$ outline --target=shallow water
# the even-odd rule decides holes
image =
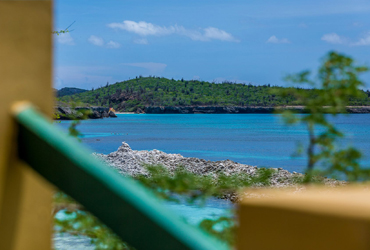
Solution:
[[[208,160],[223,160],[228,159],[245,164],[261,166],[283,167],[291,171],[303,172],[306,161],[305,157],[293,158],[291,156],[299,142],[304,143],[307,139],[307,134],[304,126],[287,126],[282,123],[280,115],[262,114],[224,114],[210,115],[206,114],[188,115],[141,115],[121,114],[116,119],[112,118],[82,121],[78,128],[82,134],[82,142],[93,151],[106,154],[117,150],[122,141],[126,141],[134,150],[148,150],[157,149],[169,153],[179,153],[185,156],[201,158]],[[338,116],[334,121],[338,126],[348,137],[341,143],[345,145],[354,145],[364,153],[363,164],[370,166],[370,115],[366,114],[357,115],[356,114]],[[200,207],[183,203],[165,203],[166,207],[179,215],[189,224],[196,225],[205,218],[215,219],[221,216],[231,216],[230,209],[234,208],[229,201],[216,199],[209,199],[204,207]],[[94,249],[87,237],[75,237],[61,234],[57,234],[54,238],[56,249]],[[62,121],[56,125],[66,130],[71,121]]]
[[[180,202],[164,202],[164,205],[172,212],[178,215],[183,220],[190,225],[197,226],[202,220],[207,219],[216,219],[222,216],[232,216],[232,210],[234,206],[230,201],[213,198],[208,198],[202,206],[187,204],[184,199],[178,196]],[[66,233],[56,233],[53,238],[54,244],[54,248],[58,250],[67,250],[71,249],[78,250],[92,250],[96,248],[90,242],[90,238],[83,236],[73,236]],[[59,219],[67,219],[71,215],[66,215],[63,211],[59,211],[55,216]],[[222,228],[222,225],[216,225],[215,230]]]
[[[307,133],[305,127],[299,125],[293,126],[284,126],[280,115],[266,114],[225,114],[155,115],[120,114],[117,118],[110,118],[95,120],[84,120],[78,128],[83,134],[82,140],[92,151],[106,154],[116,150],[120,146],[122,141],[126,141],[134,150],[148,150],[157,149],[169,153],[179,153],[185,156],[201,158],[208,160],[223,160],[227,159],[246,164],[257,166],[282,167],[290,171],[303,172],[306,164],[305,157],[292,158],[291,156],[294,152],[298,143],[307,143]],[[364,153],[363,164],[370,166],[370,114],[339,115],[334,121],[347,137],[343,141],[343,145],[354,145]],[[57,125],[65,129],[69,126],[70,121],[63,121]]]

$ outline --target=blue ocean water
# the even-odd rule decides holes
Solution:
[[[306,161],[305,157],[291,158],[298,143],[306,144],[307,138],[307,133],[303,125],[285,126],[280,115],[264,114],[219,114],[215,115],[205,114],[179,115],[140,115],[122,114],[115,118],[82,121],[78,128],[82,135],[82,142],[93,151],[106,154],[117,150],[123,140],[135,150],[148,150],[157,149],[169,153],[179,153],[185,156],[201,158],[208,160],[223,160],[227,159],[246,164],[259,166],[282,167],[291,171],[303,172]],[[362,151],[364,156],[362,161],[363,165],[370,166],[370,115],[366,114],[356,115],[339,115],[332,121],[346,134],[346,138],[340,142],[345,146],[355,146]],[[215,219],[221,216],[230,216],[233,205],[228,201],[216,199],[209,199],[203,208],[185,203],[165,203],[167,207],[189,223],[195,225],[205,218]],[[54,245],[60,249],[94,249],[86,237],[75,238],[68,235],[59,234],[54,237]],[[56,125],[67,131],[70,121],[62,121]]]
[[[282,167],[290,171],[303,172],[306,164],[306,157],[292,157],[298,143],[307,144],[307,130],[302,125],[288,126],[283,123],[280,115],[268,114],[221,114],[159,115],[118,114],[118,118],[110,118],[95,120],[88,120],[82,121],[78,128],[83,133],[82,142],[93,151],[106,154],[115,151],[124,140],[135,150],[148,150],[157,149],[169,153],[179,153],[185,156],[201,158],[208,160],[223,160],[227,159],[246,164],[262,167]],[[339,115],[332,121],[346,134],[346,138],[342,140],[342,144],[355,146],[362,151],[364,157],[362,161],[364,165],[370,166],[370,114],[351,114],[347,115]],[[57,125],[65,129],[69,126],[70,121],[62,121]]]
[[[204,219],[216,219],[222,216],[232,216],[231,209],[233,209],[233,205],[228,200],[222,200],[214,198],[209,198],[202,207],[196,205],[192,205],[185,202],[180,198],[180,203],[172,202],[164,202],[164,204],[168,209],[174,213],[178,214],[185,222],[190,224],[196,226]],[[71,249],[78,250],[91,250],[95,249],[95,245],[91,244],[91,239],[85,236],[73,236],[67,233],[56,233],[53,238],[53,244],[55,249],[62,250],[67,250]],[[59,219],[67,219],[74,216],[73,215],[67,214],[62,210],[57,213],[55,217]],[[215,224],[215,230],[222,229],[222,224]]]

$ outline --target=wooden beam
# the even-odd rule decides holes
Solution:
[[[241,203],[239,211],[240,226],[238,236],[238,249],[265,250],[269,249],[280,250],[309,250],[313,249],[360,250],[370,249],[370,194],[369,187],[359,186],[360,187],[315,188],[300,192],[292,192],[296,190],[271,190],[249,191],[255,198],[245,198]]]
[[[10,113],[11,105],[17,101],[27,100],[37,105],[44,114],[51,115],[53,105],[52,74],[52,1],[47,0],[41,1],[8,1],[0,0],[0,29],[1,33],[0,44],[0,170],[0,249],[13,250],[38,250],[51,249],[51,210],[52,188],[35,172],[19,160],[17,155],[16,124]]]
[[[224,250],[228,249],[225,244],[217,241],[197,228],[189,225],[184,222],[156,199],[154,194],[132,179],[119,174],[95,158],[78,143],[65,135],[32,108],[28,106],[20,106],[14,114],[19,124],[19,142],[26,147],[19,149],[19,156],[46,179],[77,201],[109,227],[127,243],[139,250],[173,250]]]

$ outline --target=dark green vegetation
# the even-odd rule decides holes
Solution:
[[[191,173],[181,166],[177,167],[173,175],[166,167],[159,165],[145,165],[150,175],[148,176],[141,175],[134,177],[147,187],[153,190],[159,197],[167,199],[173,199],[172,194],[180,194],[189,197],[189,202],[193,202],[197,200],[203,200],[211,196],[222,197],[226,194],[231,194],[236,192],[240,188],[254,186],[269,186],[271,177],[275,170],[263,168],[258,169],[255,175],[244,174],[238,173],[239,174],[226,175],[222,172],[216,176],[210,175],[200,175]]]
[[[56,96],[59,97],[67,96],[81,93],[85,92],[88,90],[78,88],[70,87],[66,87],[59,90],[56,90]]]
[[[369,68],[362,66],[357,66],[351,58],[335,52],[330,52],[326,57],[326,59],[318,71],[318,75],[317,79],[313,80],[309,71],[304,71],[298,74],[288,76],[286,80],[298,84],[305,84],[321,90],[314,99],[308,92],[297,89],[283,89],[275,92],[283,97],[289,97],[293,96],[299,102],[303,104],[308,111],[308,115],[300,116],[293,114],[286,110],[285,119],[288,124],[299,123],[306,125],[308,133],[309,144],[306,150],[308,160],[306,174],[306,182],[310,182],[313,174],[316,166],[320,165],[320,173],[315,173],[324,176],[334,176],[344,177],[350,181],[362,181],[370,178],[370,168],[365,168],[360,166],[359,162],[361,155],[360,151],[352,147],[345,148],[338,145],[338,140],[345,135],[335,127],[328,119],[329,117],[324,113],[329,113],[333,116],[344,112],[347,107],[355,100],[363,99],[364,92],[358,89],[365,85],[359,78],[359,74],[369,71]]]
[[[57,99],[64,102],[79,101],[94,106],[99,106],[112,107],[118,111],[135,111],[139,108],[143,109],[147,106],[261,106],[265,107],[291,105],[303,105],[304,103],[293,94],[288,94],[285,96],[278,95],[274,92],[289,90],[293,90],[300,93],[304,93],[312,98],[319,96],[322,91],[315,89],[291,88],[286,88],[267,85],[259,86],[254,86],[250,84],[238,84],[229,82],[225,82],[220,84],[201,81],[176,80],[152,76],[148,77],[138,77],[134,79],[116,83],[112,85],[107,84],[103,87],[70,96],[65,96]],[[361,95],[355,97],[347,96],[349,105],[356,106],[370,105],[370,92],[361,91]]]

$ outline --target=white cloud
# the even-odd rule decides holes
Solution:
[[[370,32],[369,32],[366,34],[356,42],[355,42],[350,45],[357,46],[365,46],[370,45]]]
[[[172,27],[174,27],[174,34],[176,34],[188,37],[192,40],[195,41],[209,41],[209,38],[205,37],[200,31],[196,30],[192,30],[186,29],[182,26],[176,26],[178,25]]]
[[[88,39],[89,42],[94,45],[99,46],[103,46],[104,44],[104,40],[100,37],[96,37],[98,36],[91,35]]]
[[[116,28],[130,32],[135,33],[142,36],[153,35],[165,35],[173,33],[175,28],[172,26],[168,27],[170,28],[163,27],[142,21],[138,22],[130,21],[131,20],[126,20],[122,22],[124,23],[114,23],[108,24],[108,27],[112,28]]]
[[[63,33],[58,35],[57,36],[57,42],[62,44],[71,45],[75,45],[74,40],[71,36],[70,33]]]
[[[141,44],[145,45],[148,44],[148,40],[146,38],[142,38],[140,39],[135,39],[133,42],[137,44]]]
[[[211,27],[204,29],[205,33],[204,32],[204,37],[211,39],[213,39],[225,41],[239,42],[239,40],[235,39],[231,34],[217,28]]]
[[[115,49],[120,48],[121,45],[117,42],[111,41],[110,40],[107,44],[107,47],[110,48]]]
[[[278,38],[274,35],[270,37],[266,42],[267,43],[283,44],[291,43],[290,42],[287,38],[282,38],[280,39]]]
[[[129,66],[138,67],[146,69],[150,71],[150,73],[157,73],[163,71],[167,66],[167,64],[162,63],[144,62],[142,63],[123,63],[123,65]]]
[[[339,34],[333,33],[328,33],[330,34],[326,34],[322,36],[321,40],[325,41],[332,44],[345,44],[347,43],[347,39],[338,35]]]
[[[174,34],[180,35],[188,37],[193,40],[200,41],[204,41],[217,40],[235,42],[239,42],[239,40],[235,38],[229,33],[225,31],[214,27],[210,27],[198,30],[186,29],[185,27],[176,25],[172,26],[161,26],[146,22],[142,21],[138,22],[126,20],[121,23],[112,23],[108,24],[109,28],[124,30],[142,36],[162,36]]]
[[[99,46],[104,46],[105,43],[103,38],[92,35],[88,38],[88,40],[89,42],[94,45]],[[112,40],[105,44],[107,48],[116,49],[121,47],[121,46],[118,42],[114,42]]]
[[[369,46],[370,44],[370,32],[368,32],[366,33],[356,41],[353,41],[353,39],[350,39],[346,37],[340,36],[338,34],[334,33],[325,34],[321,39],[322,40],[332,44],[338,44],[352,46]]]

